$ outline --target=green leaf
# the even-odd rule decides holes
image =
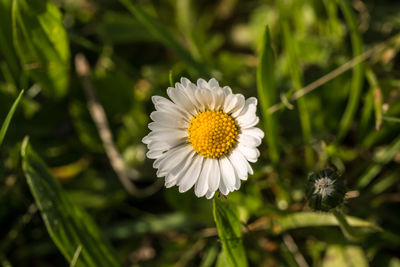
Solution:
[[[167,29],[165,26],[152,17],[144,10],[140,6],[136,4],[132,4],[130,0],[119,0],[137,19],[145,27],[162,43],[171,49],[195,71],[204,78],[208,78],[210,75],[204,66],[195,60],[192,56],[173,36]]]
[[[268,151],[271,159],[275,164],[279,161],[277,123],[276,118],[276,114],[269,114],[268,109],[271,105],[277,102],[276,97],[275,77],[274,72],[275,68],[274,59],[274,53],[271,44],[271,39],[268,26],[266,27],[263,35],[259,57],[257,72],[257,82],[258,96],[259,96],[262,113],[265,120],[265,137],[268,144]]]
[[[10,123],[16,109],[22,96],[24,92],[24,90],[21,90],[20,94],[14,102],[5,119],[0,130],[0,146],[1,146]]]
[[[107,240],[103,238],[99,229],[91,217],[83,210],[79,207],[71,203],[59,185],[50,174],[45,164],[29,145],[28,138],[24,138],[21,150],[23,169],[30,189],[40,210],[42,217],[50,236],[61,252],[68,261],[76,260],[75,266],[121,266]],[[78,259],[73,259],[79,247],[81,247]]]
[[[324,212],[296,212],[290,214],[278,217],[270,218],[261,226],[256,229],[271,231],[276,234],[280,234],[286,231],[301,228],[311,227],[334,226],[340,226],[337,220],[333,214]],[[359,228],[363,228],[363,230],[374,231],[382,231],[382,229],[374,223],[360,219],[356,217],[349,216],[345,216],[347,221],[350,226]]]
[[[247,266],[247,260],[242,241],[242,230],[241,223],[238,216],[238,212],[236,208],[225,200],[225,201],[218,199],[213,199],[213,209],[214,219],[216,223],[224,254],[224,255],[229,266],[238,266],[243,267]]]
[[[64,27],[61,13],[57,7],[49,1],[35,0],[13,0],[12,11],[12,16],[14,45],[21,64],[24,70],[28,71],[33,80],[41,85],[45,94],[56,97],[63,96],[66,92],[68,87],[69,69],[69,46],[66,32]]]
[[[330,226],[338,226],[339,224],[337,220],[332,213],[328,213],[306,212],[296,212],[276,219],[272,222],[274,231],[276,233],[280,233],[288,230],[307,227]],[[374,231],[381,231],[380,227],[372,223],[355,217],[349,216],[345,216],[347,221],[350,226],[354,227],[358,227],[367,228]]]

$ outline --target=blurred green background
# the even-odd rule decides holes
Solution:
[[[52,223],[46,225],[55,231],[67,229],[62,240],[72,232],[83,238],[79,229],[98,229],[111,245],[92,252],[94,258],[110,254],[109,261],[119,261],[125,266],[225,266],[218,256],[221,250],[212,215],[212,201],[196,198],[192,190],[181,195],[176,188],[166,189],[157,180],[151,161],[145,158],[146,148],[140,141],[148,132],[149,115],[153,109],[151,95],[165,96],[171,78],[175,83],[183,76],[193,80],[215,77],[222,86],[228,85],[237,93],[260,98],[259,114],[261,121],[259,125],[266,133],[259,161],[253,165],[254,172],[238,191],[229,194],[228,200],[237,206],[244,229],[243,241],[250,266],[400,266],[400,122],[400,60],[399,55],[400,1],[323,0],[249,1],[227,0],[215,1],[171,0],[113,1],[73,0],[0,0],[0,126],[23,87],[25,90],[0,149],[0,263],[4,266],[68,266],[79,247],[76,240],[69,244],[53,242],[45,226],[47,217]],[[348,242],[330,214],[311,213],[304,196],[308,173],[329,166],[338,170],[352,194],[342,207],[345,213],[356,218],[353,223],[363,234],[362,241]],[[90,81],[106,114],[116,147],[121,154],[129,176],[138,178],[133,182],[141,191],[149,187],[155,191],[144,198],[129,194],[121,184],[110,163],[95,124],[90,114],[82,80],[76,72],[74,61],[78,52],[86,56],[91,68]],[[314,91],[293,101],[295,92],[360,55],[360,63],[332,80],[326,80]],[[266,45],[273,50],[273,62],[264,62],[260,56]],[[51,174],[62,187],[39,187],[43,181],[52,181]],[[283,101],[288,102],[270,116],[266,108]],[[85,265],[84,258],[76,266],[115,266],[102,261]],[[83,251],[89,255],[91,246],[97,246],[96,240],[88,242]],[[58,213],[40,214],[37,205],[46,211],[56,207]],[[25,154],[21,157],[21,145],[25,136],[36,153],[25,143],[22,149]],[[85,223],[75,228],[67,228],[76,221]],[[270,39],[265,40],[265,26],[269,27]],[[37,155],[50,167],[48,174]]]

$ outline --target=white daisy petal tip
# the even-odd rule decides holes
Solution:
[[[210,199],[214,197],[216,192],[226,195],[240,188],[242,182],[254,173],[249,162],[255,163],[260,155],[258,148],[264,136],[264,132],[255,126],[259,120],[256,114],[257,99],[253,97],[246,99],[240,94],[233,94],[229,86],[221,87],[215,77],[209,80],[199,79],[193,84],[189,79],[182,77],[175,87],[168,87],[167,92],[169,99],[159,96],[153,96],[152,101],[157,109],[149,115],[153,121],[149,125],[150,133],[141,140],[148,148],[147,157],[155,160],[153,166],[157,171],[157,177],[165,177],[165,187],[178,186],[181,193],[185,192],[193,188],[196,196]]]

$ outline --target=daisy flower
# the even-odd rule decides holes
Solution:
[[[179,186],[179,192],[186,192],[194,186],[195,196],[212,198],[218,189],[224,196],[240,188],[241,180],[246,180],[249,174],[254,174],[249,162],[256,162],[260,154],[258,148],[264,135],[263,131],[255,127],[259,120],[256,114],[257,98],[251,97],[246,100],[242,94],[233,94],[231,88],[227,86],[221,88],[217,80],[213,78],[208,82],[202,79],[197,80],[197,85],[182,77],[180,84],[176,82],[175,87],[169,87],[166,92],[171,100],[160,96],[152,96],[156,111],[152,112],[150,117],[153,121],[148,126],[151,131],[142,141],[148,146],[147,158],[155,159],[153,166],[157,171],[157,177],[165,177],[165,186],[169,188],[175,185]]]

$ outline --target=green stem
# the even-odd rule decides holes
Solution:
[[[169,73],[169,82],[171,87],[174,87],[173,70],[170,70]]]
[[[341,210],[342,209],[337,208],[333,210],[333,214],[337,220],[342,231],[344,236],[350,241],[359,241],[361,238],[362,237],[360,233],[355,229],[351,226],[349,224],[345,216]]]

